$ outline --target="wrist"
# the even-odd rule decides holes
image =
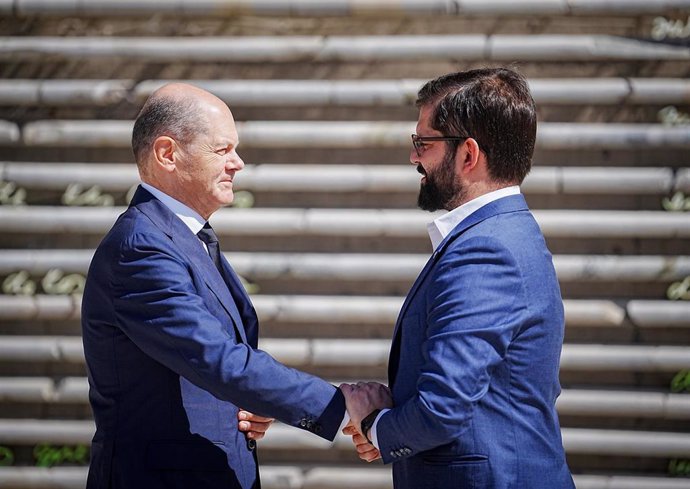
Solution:
[[[362,420],[360,424],[360,430],[367,441],[371,444],[372,442],[369,436],[369,432],[371,429],[377,417],[381,410],[380,409],[376,409],[373,411],[364,418]]]

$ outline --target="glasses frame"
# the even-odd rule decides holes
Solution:
[[[426,141],[463,141],[470,138],[472,136],[419,136],[416,134],[411,134],[412,143],[418,157],[422,157],[422,150]]]

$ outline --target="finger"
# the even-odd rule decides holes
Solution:
[[[270,422],[266,423],[244,421],[240,421],[238,425],[240,431],[247,432],[259,432],[264,433],[270,428],[271,424]]]
[[[251,431],[246,433],[246,437],[250,439],[256,440],[260,440],[265,436],[265,432],[259,432]]]
[[[372,444],[365,440],[363,441],[355,441],[353,438],[353,442],[358,452],[365,452],[375,448]]]
[[[353,435],[353,443],[355,443],[355,445],[368,444],[370,444],[369,443],[363,435],[357,432],[357,433]]]
[[[350,436],[353,435],[357,435],[358,433],[357,429],[351,424],[349,424],[342,430],[343,434]]]
[[[238,419],[240,420],[255,421],[265,423],[272,423],[274,420],[274,418],[264,417],[241,409],[238,413]]]
[[[372,451],[376,451],[377,449],[372,445],[368,443],[363,443],[365,444],[359,444],[355,447],[358,454],[365,454]]]
[[[380,453],[378,450],[374,449],[367,452],[359,454],[359,458],[367,462],[371,462],[381,458]]]

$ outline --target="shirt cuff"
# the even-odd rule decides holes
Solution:
[[[338,430],[339,433],[341,433],[344,428],[348,425],[350,421],[350,417],[346,409],[342,422]]]
[[[391,409],[382,409],[380,413],[377,416],[372,426],[370,431],[372,444],[377,449],[379,449],[379,446],[377,434],[377,425],[382,416]]]

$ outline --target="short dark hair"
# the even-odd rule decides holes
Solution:
[[[536,139],[537,121],[536,107],[525,78],[517,72],[507,68],[485,68],[448,74],[427,82],[418,92],[417,107],[435,105],[430,126],[447,136],[468,135],[475,139],[486,156],[489,175],[495,182],[520,184],[529,172]]]
[[[135,160],[141,171],[146,160],[146,153],[150,151],[154,142],[158,137],[165,136],[171,137],[182,144],[188,144],[194,140],[196,136],[206,130],[207,123],[203,116],[198,104],[192,97],[186,98],[177,98],[153,95],[144,105],[138,114],[134,124],[132,135],[132,148]]]

